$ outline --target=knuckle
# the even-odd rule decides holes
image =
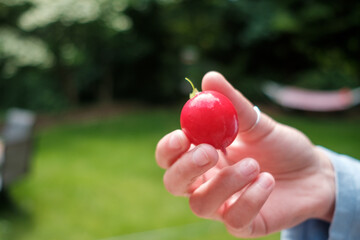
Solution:
[[[171,177],[168,171],[166,172],[165,173],[163,177],[163,182],[166,190],[173,195],[177,196],[180,195],[178,188],[174,185],[172,179],[171,181]]]
[[[162,168],[165,169],[166,169],[170,166],[166,163],[168,162],[163,161],[159,154],[157,153],[155,158],[156,160],[157,165]]]
[[[239,231],[241,229],[245,228],[245,227],[247,223],[245,223],[239,214],[235,215],[231,213],[225,213],[223,217],[225,225],[230,229],[235,230],[235,229]]]
[[[234,175],[236,175],[232,168],[231,167],[227,167],[225,168],[221,171],[219,173],[219,179],[223,180],[221,181],[226,181],[232,178],[237,176]]]
[[[181,130],[176,130],[166,135],[161,139],[159,141],[156,146],[155,153],[155,158],[158,165],[162,168],[166,169],[170,167],[176,160],[179,156],[180,156],[190,147],[190,143],[184,134]]]
[[[253,229],[251,225],[244,226],[237,228],[233,228],[232,226],[226,225],[228,232],[232,235],[238,238],[254,238],[254,233]]]
[[[155,159],[158,166],[164,169],[168,168],[169,166],[169,164],[163,152],[164,152],[164,147],[161,141],[157,144],[157,146],[155,152]]]
[[[249,212],[253,212],[254,209],[258,209],[259,207],[259,202],[257,201],[252,200],[245,196],[246,197],[243,197],[242,205],[242,209],[244,209],[244,211]]]
[[[228,167],[222,170],[219,174],[219,179],[222,185],[226,187],[236,188],[236,187],[244,185],[247,182],[251,180],[244,177],[244,176],[240,174],[232,167]]]
[[[210,217],[210,214],[206,206],[206,203],[205,205],[203,200],[202,202],[203,199],[199,197],[194,197],[194,195],[191,195],[189,200],[189,204],[191,209],[195,215],[200,216],[198,217],[206,218]]]

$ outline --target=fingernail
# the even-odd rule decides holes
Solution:
[[[181,147],[181,142],[180,137],[178,132],[173,133],[170,137],[169,142],[169,148],[174,149],[180,149]]]
[[[250,159],[245,159],[247,160],[244,160],[240,163],[239,168],[240,173],[245,176],[249,176],[256,172],[258,170],[258,166],[254,160]]]
[[[209,159],[208,156],[204,150],[199,147],[194,151],[192,158],[193,162],[197,165],[199,166],[203,166],[209,163]]]
[[[264,189],[268,189],[271,185],[272,187],[273,182],[271,178],[263,176],[262,176],[258,179],[257,183],[258,181],[259,186],[263,188]]]

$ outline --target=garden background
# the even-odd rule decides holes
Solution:
[[[356,1],[244,0],[60,0],[55,1],[37,0],[0,0],[0,116],[4,115],[10,107],[19,107],[36,111],[39,120],[36,130],[36,147],[29,175],[11,187],[0,203],[0,239],[122,239],[233,239],[221,224],[196,218],[189,210],[186,199],[173,197],[166,192],[162,184],[163,171],[155,165],[154,150],[157,142],[163,135],[179,126],[179,116],[182,104],[186,101],[190,88],[184,77],[192,79],[195,85],[200,87],[202,75],[211,70],[220,71],[237,88],[275,119],[304,131],[314,143],[360,158],[360,116],[358,106],[341,113],[324,114],[289,111],[273,105],[261,92],[261,85],[268,80],[311,89],[328,90],[359,87],[360,83],[360,2]],[[276,234],[263,239],[280,239]]]

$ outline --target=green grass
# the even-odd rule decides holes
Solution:
[[[162,184],[163,170],[155,166],[154,151],[157,141],[166,133],[179,127],[179,111],[169,110],[154,110],[129,113],[106,120],[62,125],[46,129],[37,134],[37,147],[30,175],[17,183],[10,189],[11,202],[0,207],[0,239],[17,240],[36,240],[49,239],[86,240],[90,239],[121,240],[139,239],[206,240],[218,239],[227,240],[235,239],[227,233],[222,224],[197,218],[191,213],[186,199],[174,197],[167,193]],[[276,116],[279,121],[295,126],[308,134],[314,143],[329,147],[337,151],[360,157],[359,143],[360,133],[359,119],[315,119],[308,117],[292,116]],[[278,233],[263,239],[270,240],[280,239]]]

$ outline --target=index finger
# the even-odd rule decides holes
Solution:
[[[166,135],[158,142],[155,153],[155,157],[158,165],[163,168],[166,169],[170,167],[176,160],[190,148],[190,142],[182,130],[176,130]]]
[[[275,123],[272,119],[265,114],[257,112],[253,109],[254,105],[244,96],[227,81],[220,73],[216,72],[208,72],[204,77],[202,83],[202,90],[214,90],[219,92],[223,94],[228,97],[233,104],[236,110],[238,115],[239,129],[239,133],[244,141],[252,141],[257,140],[265,136],[269,133],[274,129]]]

